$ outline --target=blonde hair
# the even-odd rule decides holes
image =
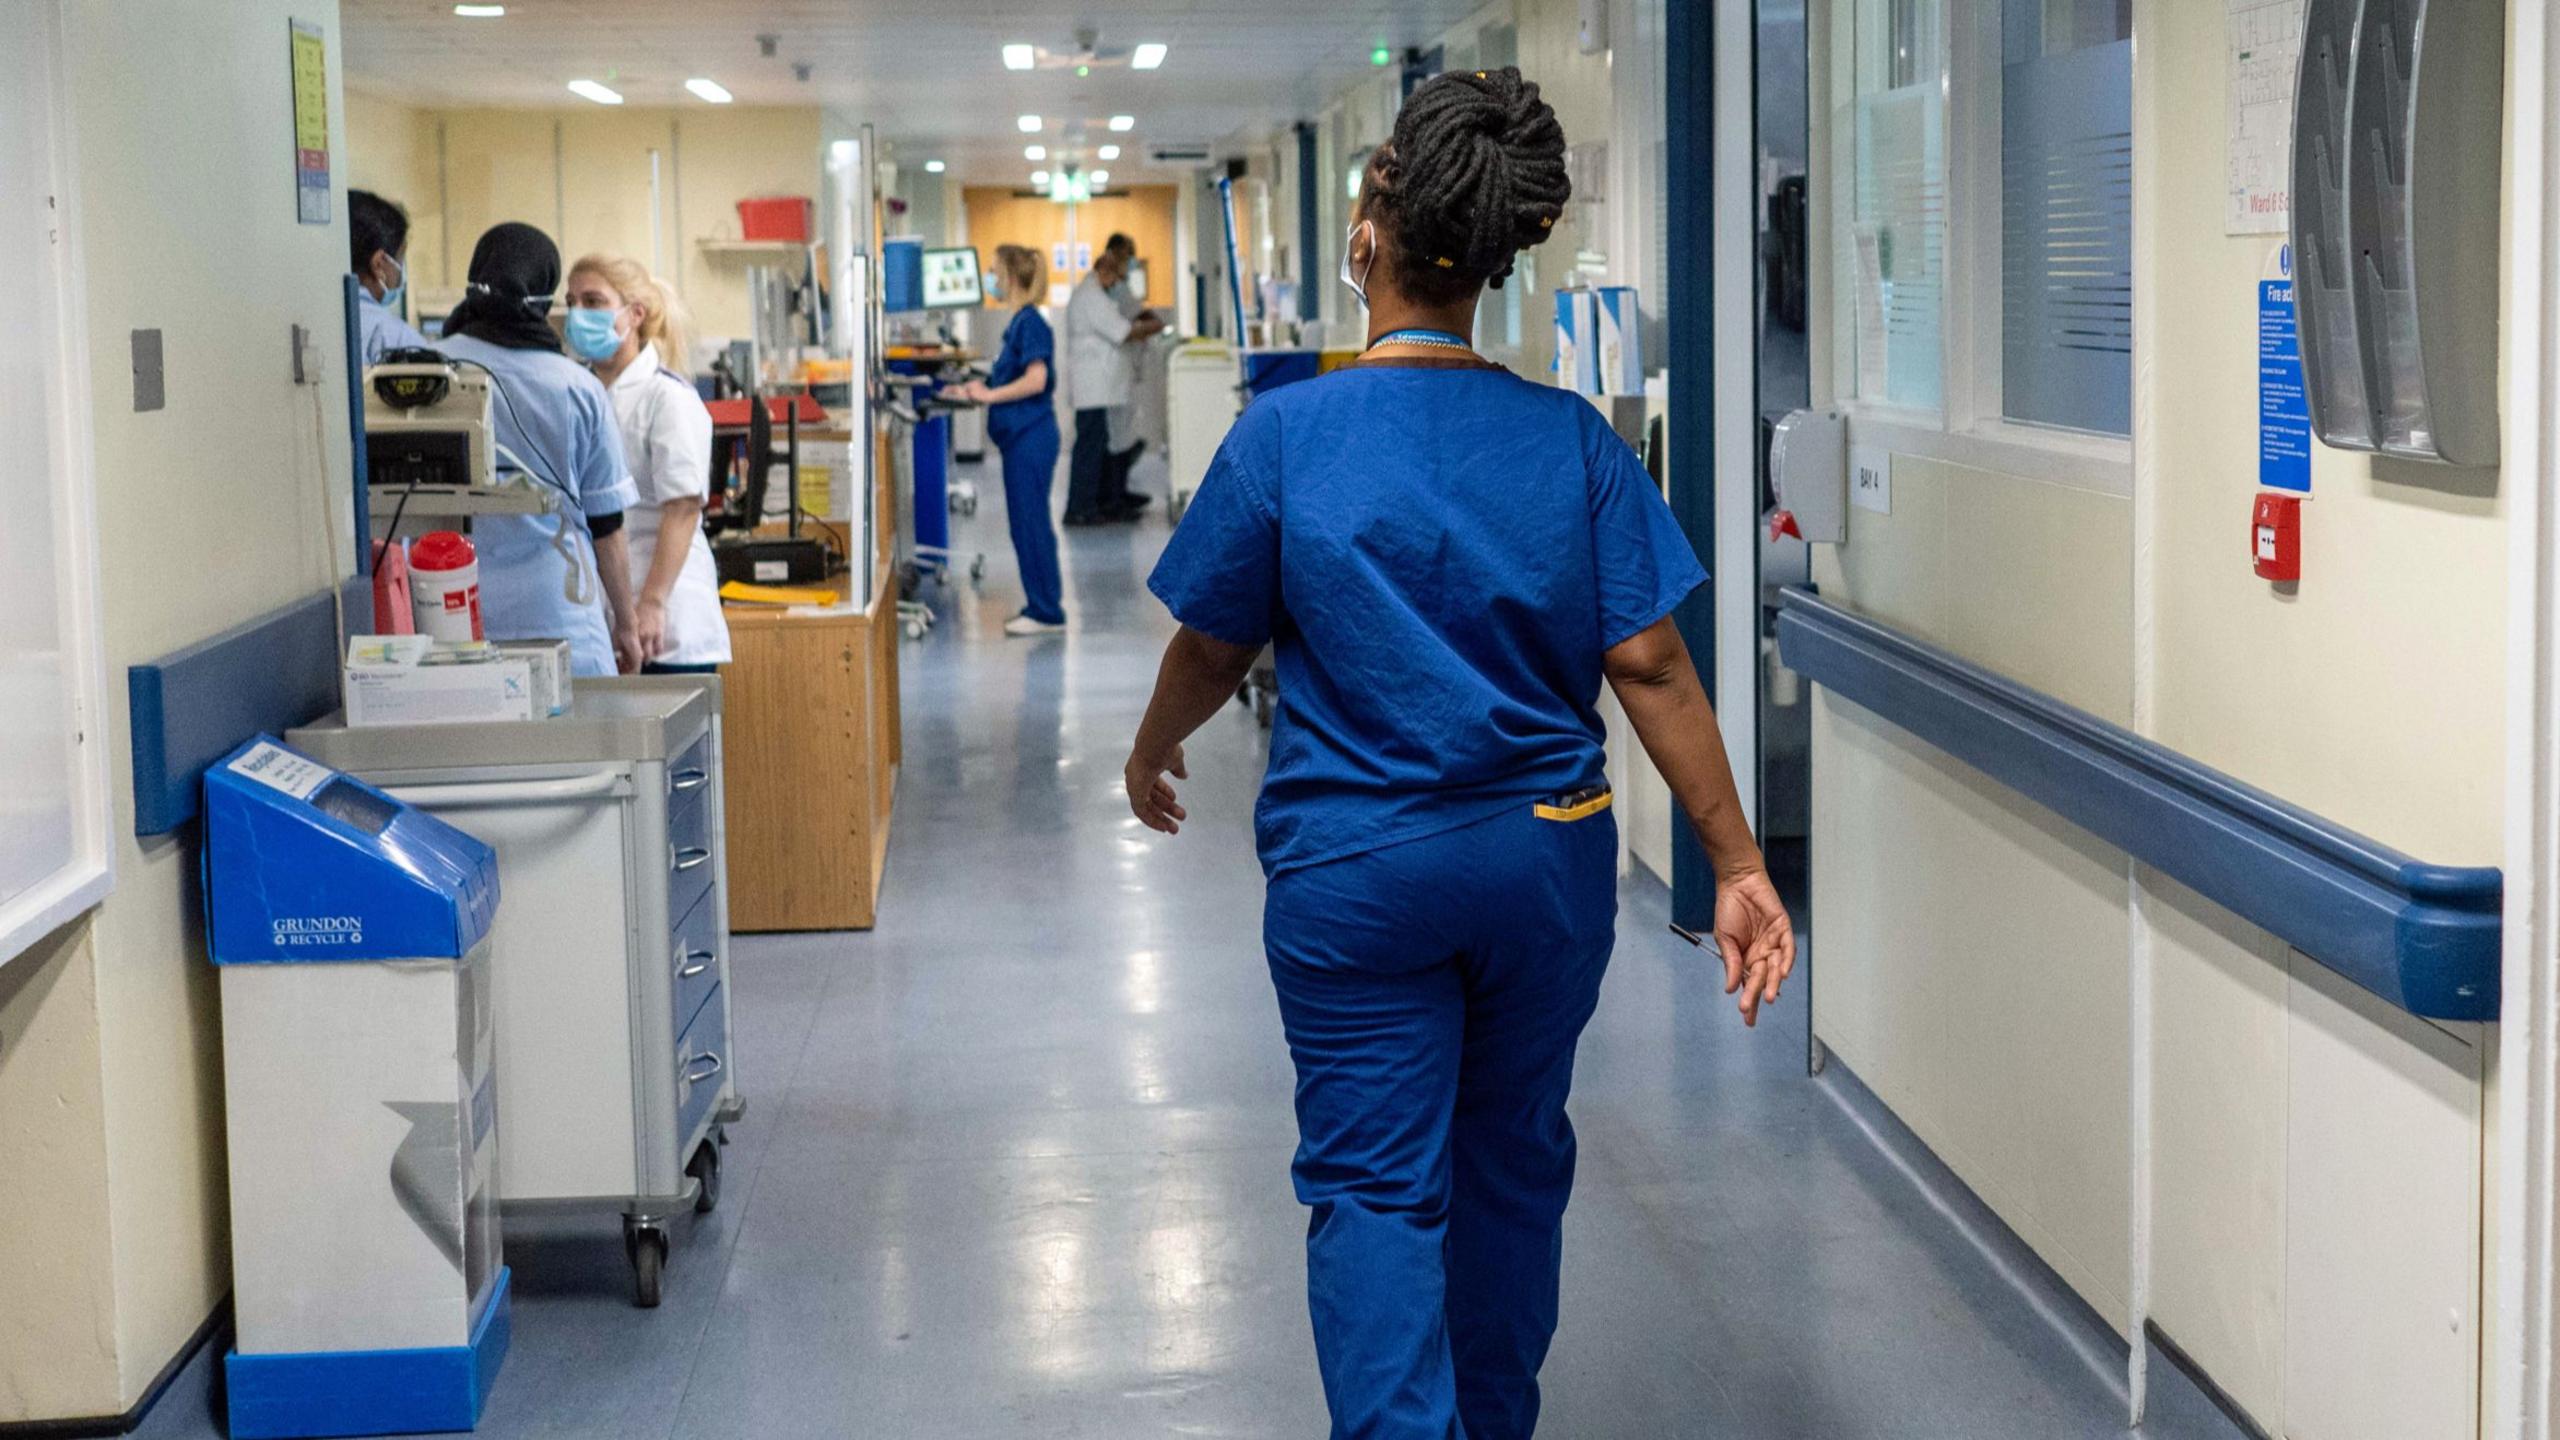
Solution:
[[[1012,244],[998,245],[995,252],[996,266],[1007,282],[1007,299],[1017,304],[1041,304],[1046,300],[1048,263],[1046,255],[1036,248]]]
[[[686,347],[688,319],[679,295],[637,260],[616,254],[596,253],[581,257],[567,272],[573,277],[582,271],[597,274],[628,304],[638,305],[642,312],[637,333],[642,342],[656,351],[660,364],[682,376],[690,370]]]

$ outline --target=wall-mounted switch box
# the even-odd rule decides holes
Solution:
[[[1839,544],[1846,540],[1849,485],[1846,420],[1837,413],[1797,409],[1778,421],[1770,441],[1769,470],[1782,520],[1792,518],[1788,531],[1810,542]]]
[[[131,332],[130,338],[133,408],[136,413],[156,411],[165,408],[166,401],[162,330],[154,329],[139,329]]]

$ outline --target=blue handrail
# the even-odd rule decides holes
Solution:
[[[2495,1021],[2499,1006],[2502,876],[2494,867],[2457,867],[2421,862],[2124,729],[1805,591],[1783,590],[1778,629],[1781,658],[1791,669],[1893,723],[2175,879],[2411,1014],[2442,1020]]]

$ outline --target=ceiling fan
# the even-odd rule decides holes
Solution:
[[[1072,50],[1054,50],[1045,46],[1033,46],[1034,69],[1072,71],[1081,77],[1097,69],[1128,68],[1134,50],[1130,47],[1101,47],[1098,32],[1094,27],[1082,27],[1075,33]]]

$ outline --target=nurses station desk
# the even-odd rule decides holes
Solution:
[[[868,562],[824,583],[841,598],[827,606],[726,605],[733,659],[722,671],[726,696],[727,835],[732,855],[730,925],[741,932],[867,929],[875,923],[886,867],[896,777],[901,758],[898,588],[891,541],[897,512],[892,485],[881,484],[869,495]],[[885,424],[874,437],[874,474],[895,474]]]
[[[901,757],[897,593],[890,566],[880,563],[868,601],[820,607],[726,606],[734,659],[723,671],[729,696],[727,723],[728,832],[733,854],[731,924],[738,931],[864,930],[874,925],[886,866],[896,776]]]

